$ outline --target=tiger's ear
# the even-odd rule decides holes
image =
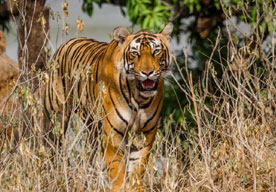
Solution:
[[[115,28],[113,32],[113,36],[114,40],[115,40],[120,44],[118,45],[122,45],[126,39],[129,34],[130,36],[130,32],[125,28],[121,27],[116,27],[118,28]]]
[[[163,29],[161,32],[161,34],[163,34],[170,42],[171,38],[171,34],[173,30],[173,25],[170,21]]]

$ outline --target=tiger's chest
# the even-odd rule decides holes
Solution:
[[[150,110],[139,109],[134,118],[134,123],[133,121],[132,129],[134,132],[138,132],[142,131],[147,128],[147,125],[146,124],[150,117],[151,115],[152,117],[152,111]]]
[[[159,113],[159,106],[161,99],[159,93],[152,97],[146,98],[141,98],[138,91],[134,89],[137,87],[130,84],[129,88],[126,82],[121,82],[119,77],[117,82],[113,84],[103,83],[105,84],[104,88],[98,89],[102,91],[103,100],[104,118],[107,118],[108,122],[112,128],[117,130],[122,133],[129,131],[137,132],[141,132],[146,131],[155,126],[158,119]]]
[[[113,107],[112,111],[114,111],[113,114],[113,119],[122,131],[130,130],[134,132],[139,132],[143,131],[147,129],[154,124],[155,124],[155,119],[153,118],[154,114],[154,106],[150,105],[146,108],[139,108],[137,105],[135,108],[131,108],[122,100],[120,100],[119,105],[115,105],[111,106]]]

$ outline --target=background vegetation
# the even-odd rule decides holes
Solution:
[[[220,53],[214,51],[214,60],[218,60],[220,55],[224,65],[228,64],[224,61],[227,56],[227,45],[229,38],[228,34],[225,32],[226,28],[226,21],[232,18],[232,22],[236,25],[240,23],[245,23],[249,25],[248,35],[238,34],[242,31],[235,30],[235,40],[240,41],[250,37],[252,31],[260,31],[264,37],[263,40],[267,38],[269,34],[273,34],[274,30],[273,18],[275,15],[275,6],[273,1],[261,1],[219,0],[164,0],[166,1],[156,0],[152,1],[148,0],[121,1],[113,0],[109,1],[101,0],[83,0],[83,11],[92,17],[93,13],[93,6],[97,5],[101,7],[104,3],[119,5],[123,15],[128,16],[133,25],[140,25],[141,29],[160,31],[166,22],[170,21],[174,23],[174,31],[173,36],[179,40],[180,36],[184,34],[189,34],[190,44],[190,51],[187,64],[188,66],[194,65],[192,70],[194,78],[200,78],[205,67],[205,63],[213,50],[212,44],[214,44],[219,33],[221,34]],[[173,113],[175,120],[179,121],[183,114],[182,110],[187,103],[185,96],[176,84],[172,83],[166,88],[165,106],[162,113],[166,116]],[[177,50],[176,55],[180,68],[185,67],[184,56],[182,50]],[[216,71],[221,75],[222,71],[219,65],[215,65]],[[179,73],[173,69],[173,73],[179,77]],[[180,97],[179,102],[175,102],[176,96]]]
[[[157,137],[145,178],[147,191],[275,191],[276,147],[275,133],[276,100],[275,29],[276,23],[275,0],[240,1],[234,0],[192,0],[150,1],[146,0],[124,1],[83,0],[83,10],[93,17],[93,6],[100,6],[105,3],[109,3],[121,6],[122,14],[128,15],[133,24],[139,24],[141,28],[158,31],[168,20],[175,24],[174,36],[179,37],[184,33],[189,34],[189,43],[175,54],[175,66],[172,70],[171,76],[166,79],[168,83],[163,114],[162,125],[158,132]],[[10,14],[21,18],[19,27],[26,30],[17,30],[22,43],[19,48],[22,52],[19,61],[21,65],[21,76],[15,84],[10,98],[14,97],[16,102],[12,109],[14,116],[1,114],[3,127],[2,131],[1,170],[0,184],[3,191],[107,191],[110,187],[103,159],[104,154],[98,149],[95,155],[92,149],[86,145],[85,139],[89,133],[85,125],[76,117],[72,118],[70,134],[64,138],[62,150],[57,150],[55,146],[47,147],[42,142],[44,136],[39,123],[43,110],[39,89],[44,83],[44,67],[48,65],[48,51],[41,53],[42,60],[32,61],[28,54],[33,53],[31,44],[23,45],[29,41],[24,34],[30,30],[28,22],[23,22],[28,16],[27,11],[31,16],[34,9],[27,9],[26,3],[37,2],[24,0],[14,4]],[[47,9],[44,0],[38,4],[45,13],[36,15],[37,26],[44,29],[41,39],[47,39]],[[61,130],[60,120],[55,123],[57,130]],[[244,31],[240,26],[247,26],[249,31]],[[40,46],[44,47],[47,41],[41,41]],[[6,1],[0,0],[1,5],[6,6]],[[66,2],[63,6],[65,15],[67,8]],[[90,163],[92,157],[94,164]]]

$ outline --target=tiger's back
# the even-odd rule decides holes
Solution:
[[[55,112],[59,113],[63,110],[65,105],[66,110],[71,112],[72,110],[74,100],[81,103],[75,103],[83,106],[87,106],[87,102],[92,103],[95,99],[95,93],[94,95],[95,84],[94,82],[97,71],[102,62],[102,58],[104,55],[107,48],[108,44],[103,42],[99,42],[92,39],[84,38],[76,38],[70,40],[59,47],[57,51],[55,52],[49,74],[49,80],[47,84],[45,102],[46,110],[50,113],[54,111]]]

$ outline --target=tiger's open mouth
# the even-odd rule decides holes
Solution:
[[[157,80],[153,80],[148,79],[141,81],[140,79],[138,82],[138,89],[141,91],[151,91],[156,90],[158,85],[158,81]]]

